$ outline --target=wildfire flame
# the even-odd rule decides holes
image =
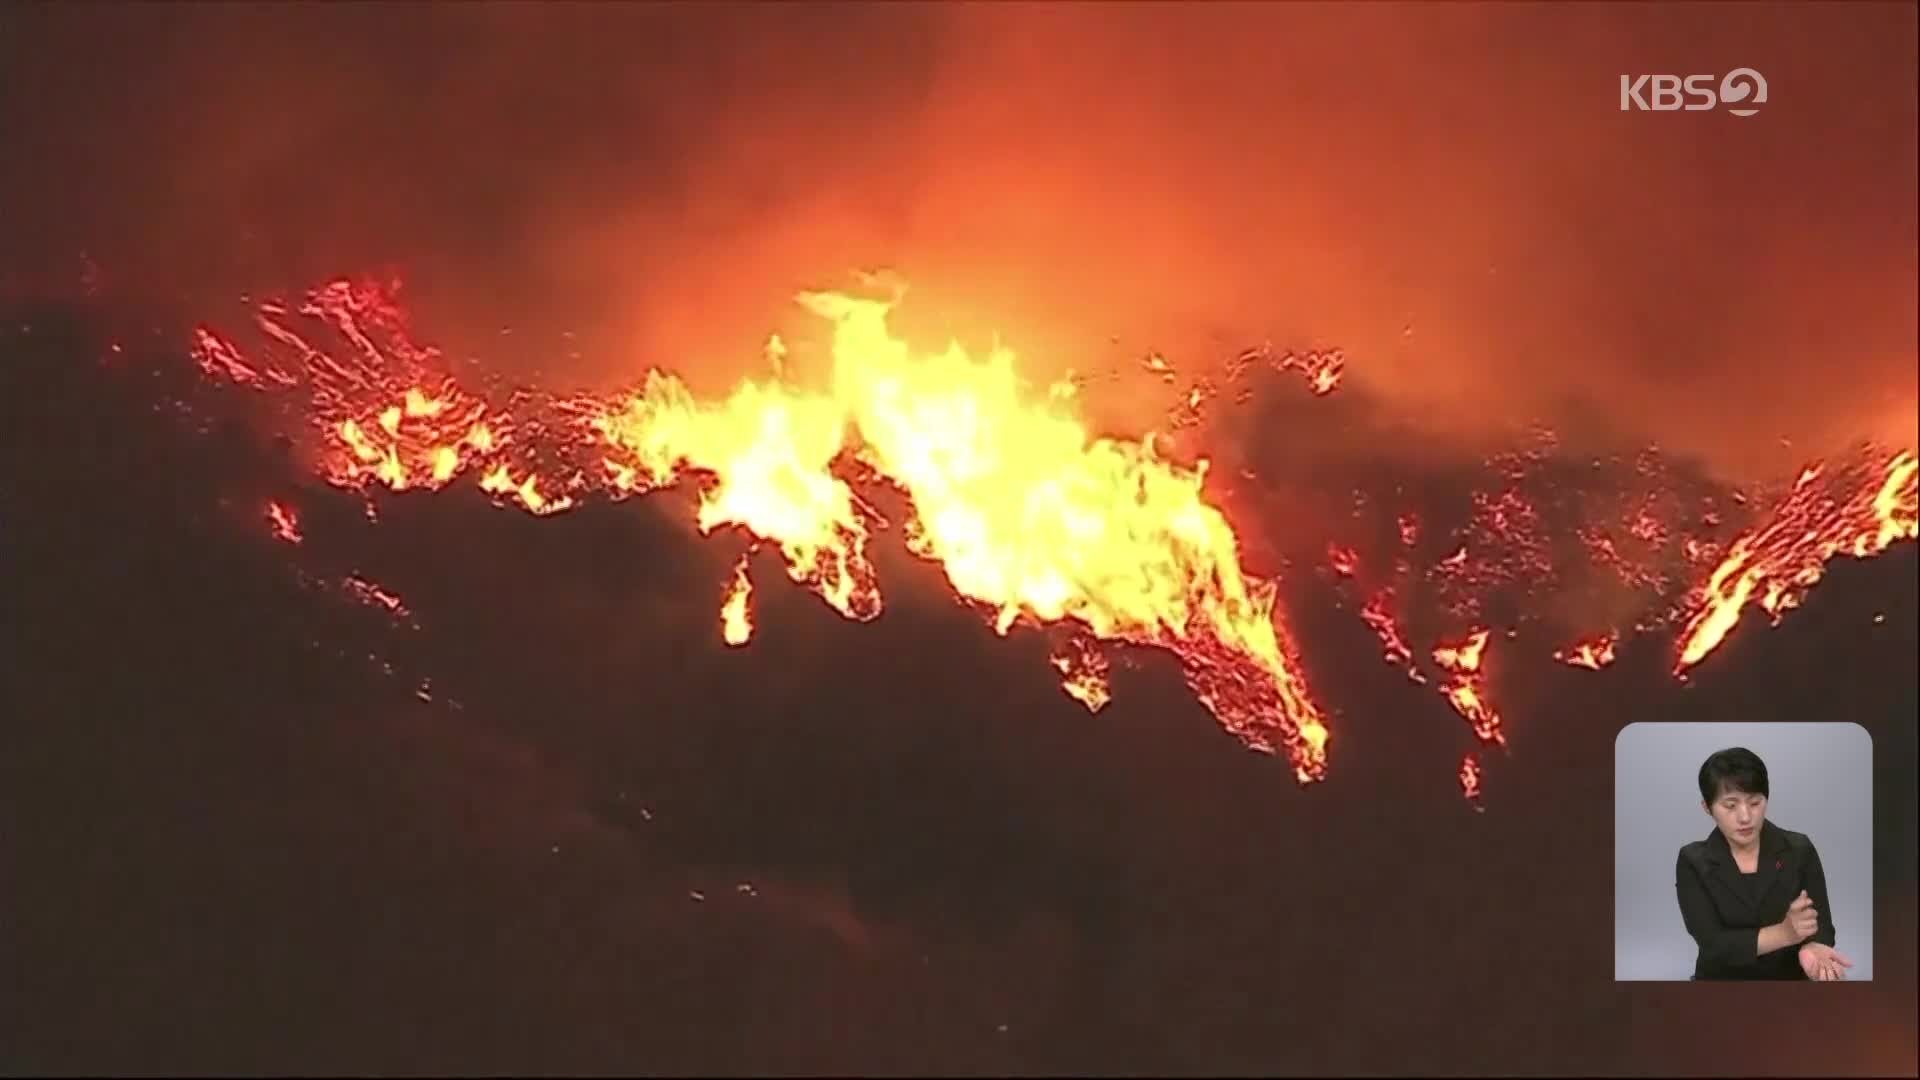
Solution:
[[[1297,352],[1288,351],[1276,356],[1271,344],[1243,351],[1226,366],[1229,380],[1237,380],[1254,367],[1264,367],[1274,371],[1296,373],[1304,378],[1310,391],[1317,396],[1329,395],[1340,383],[1346,363],[1345,354],[1338,349]],[[1166,378],[1171,378],[1170,369],[1166,369]]]
[[[721,608],[723,638],[728,645],[737,647],[749,643],[753,632],[753,627],[749,605],[753,586],[748,571],[748,557],[743,555],[736,565],[734,575]]]
[[[1359,618],[1375,632],[1382,645],[1384,661],[1391,666],[1403,667],[1412,681],[1420,684],[1426,680],[1414,663],[1414,654],[1392,610],[1393,594],[1392,589],[1384,589],[1372,596],[1362,608]]]
[[[1611,632],[1577,643],[1554,654],[1555,659],[1567,665],[1599,670],[1614,662],[1617,635]]]
[[[1735,626],[1745,605],[1756,602],[1776,623],[1824,576],[1827,561],[1842,554],[1862,558],[1878,554],[1896,541],[1915,539],[1920,497],[1915,490],[1920,464],[1912,451],[1902,451],[1881,462],[1869,461],[1850,468],[1829,468],[1830,463],[1811,463],[1762,526],[1736,539],[1694,598],[1694,611],[1682,632],[1675,673],[1682,674],[1716,649]]]
[[[524,480],[517,483],[512,479],[511,471],[504,463],[489,471],[480,481],[480,489],[492,493],[513,495],[526,510],[535,514],[551,514],[570,508],[574,505],[574,500],[568,496],[550,498],[538,491],[539,477],[530,474]]]
[[[1457,775],[1464,798],[1474,805],[1476,810],[1484,809],[1479,803],[1482,793],[1482,768],[1476,756],[1468,753],[1462,759]]]
[[[389,590],[359,575],[352,575],[343,580],[343,586],[360,602],[386,611],[396,618],[404,618],[411,614],[400,598]]]
[[[1075,635],[1056,648],[1049,660],[1062,677],[1062,690],[1087,707],[1090,712],[1097,713],[1111,701],[1110,668],[1108,661],[1096,642],[1082,635]]]
[[[1099,638],[1168,649],[1184,660],[1189,683],[1226,729],[1257,751],[1288,750],[1301,780],[1317,778],[1324,771],[1327,731],[1308,690],[1274,603],[1275,587],[1243,572],[1235,532],[1203,492],[1206,463],[1190,469],[1160,459],[1151,436],[1136,443],[1093,437],[1062,402],[1027,395],[1007,349],[976,362],[957,346],[917,362],[886,330],[887,304],[834,294],[808,294],[801,302],[835,323],[833,392],[862,438],[861,459],[905,491],[916,510],[908,541],[914,551],[939,561],[957,592],[994,609],[995,626],[1003,632],[1019,619],[1078,622]]]
[[[1683,627],[1681,672],[1713,648],[1751,602],[1778,618],[1821,578],[1827,561],[1842,554],[1870,556],[1915,533],[1914,453],[1867,450],[1846,459],[1812,463],[1798,473],[1791,489],[1773,507],[1683,473],[1651,448],[1630,462],[1593,460],[1585,476],[1556,448],[1555,434],[1540,429],[1529,447],[1496,455],[1486,463],[1494,482],[1470,493],[1465,524],[1423,545],[1420,517],[1406,510],[1373,521],[1357,535],[1375,537],[1371,556],[1349,541],[1326,546],[1333,577],[1366,598],[1358,617],[1380,638],[1385,660],[1423,682],[1410,640],[1433,633],[1441,693],[1484,742],[1504,743],[1500,711],[1489,698],[1482,660],[1495,625],[1511,640],[1570,590],[1581,590],[1601,607],[1638,609],[1633,633]],[[1621,636],[1619,628],[1579,633],[1552,654],[1558,662],[1599,671],[1616,662]],[[1353,516],[1364,518],[1375,504],[1368,491],[1355,491]],[[1386,579],[1369,580],[1364,569],[1387,563],[1393,568]]]
[[[1448,676],[1439,689],[1459,714],[1469,722],[1476,736],[1484,742],[1505,743],[1500,716],[1487,697],[1486,678],[1482,665],[1489,637],[1489,630],[1479,628],[1458,644],[1437,646],[1433,653],[1433,661]]]
[[[267,517],[273,536],[281,541],[297,545],[303,542],[296,514],[290,507],[278,502],[269,502],[267,509]]]
[[[676,377],[656,372],[649,374],[641,391],[591,420],[605,443],[608,464],[622,493],[641,493],[668,487],[690,474],[702,488],[696,524],[704,534],[728,524],[778,544],[794,581],[808,585],[840,613],[854,619],[869,620],[881,611],[880,590],[865,550],[871,527],[847,482],[830,469],[845,448],[846,418],[838,403],[825,395],[805,395],[784,386],[745,383],[718,405],[698,402]]]
[[[940,566],[954,594],[1003,635],[1020,626],[1048,629],[1063,690],[1095,712],[1111,700],[1108,653],[1114,645],[1159,648],[1179,657],[1189,686],[1226,730],[1257,751],[1287,754],[1302,783],[1324,777],[1329,730],[1304,677],[1274,583],[1243,566],[1239,538],[1209,488],[1207,459],[1174,462],[1153,433],[1137,440],[1096,437],[1079,416],[1079,375],[1034,391],[1021,380],[1011,351],[917,353],[888,330],[891,302],[835,293],[802,293],[798,303],[831,326],[831,367],[821,387],[790,382],[783,340],[767,339],[764,379],[744,381],[721,399],[699,399],[674,375],[655,370],[621,394],[564,396],[459,384],[435,349],[414,344],[388,286],[336,280],[296,304],[260,304],[253,320],[265,343],[250,355],[210,326],[193,331],[191,356],[209,379],[306,398],[299,444],[328,483],[372,494],[438,490],[463,481],[537,516],[561,512],[596,496],[619,500],[677,486],[692,490],[701,534],[729,528],[779,550],[789,577],[853,621],[877,617],[883,597],[866,545],[887,523],[873,500],[897,495],[908,509],[900,528],[912,552]],[[1680,626],[1676,675],[1698,663],[1723,641],[1749,603],[1778,620],[1818,582],[1832,557],[1868,557],[1917,534],[1916,459],[1913,451],[1811,463],[1765,515],[1745,493],[1684,487],[1656,451],[1643,452],[1591,506],[1567,507],[1568,463],[1546,431],[1534,447],[1488,460],[1494,482],[1472,493],[1462,527],[1438,511],[1430,540],[1420,514],[1392,506],[1376,524],[1385,553],[1359,535],[1324,547],[1334,579],[1367,598],[1358,615],[1380,640],[1385,660],[1425,684],[1409,628],[1429,642],[1441,692],[1482,742],[1505,745],[1502,717],[1489,698],[1484,659],[1494,626],[1514,639],[1528,616],[1515,601],[1584,581],[1628,588],[1642,613],[1633,632]],[[1277,354],[1265,345],[1228,360],[1223,379],[1195,377],[1168,413],[1173,428],[1200,425],[1204,406],[1254,368],[1300,374],[1315,395],[1337,387],[1346,361],[1338,351]],[[724,641],[738,647],[752,639],[751,586],[745,557],[735,567],[719,611]],[[1580,633],[1554,657],[1595,671],[1613,663],[1620,631]],[[357,576],[344,584],[361,601],[404,617],[399,597]],[[273,536],[294,545],[303,539],[292,507],[275,501],[266,510]],[[1477,804],[1484,772],[1472,754],[1459,767],[1463,793]],[[1140,365],[1168,387],[1180,376],[1157,352]]]
[[[1340,545],[1329,545],[1329,563],[1335,573],[1342,577],[1354,577],[1358,568],[1358,556],[1353,548]]]
[[[729,525],[779,546],[792,576],[850,619],[872,619],[881,609],[881,594],[865,545],[881,521],[854,484],[890,485],[913,509],[904,529],[910,550],[941,565],[954,592],[984,613],[1002,635],[1018,624],[1067,624],[1103,641],[1164,649],[1180,657],[1189,686],[1226,729],[1255,751],[1287,753],[1302,783],[1324,776],[1328,733],[1276,605],[1276,585],[1243,569],[1236,533],[1206,492],[1206,462],[1187,466],[1162,458],[1153,435],[1134,442],[1093,436],[1076,414],[1073,396],[1030,392],[1005,348],[977,360],[955,344],[942,353],[918,356],[886,326],[893,303],[834,293],[803,293],[798,302],[832,324],[832,372],[825,389],[747,380],[721,402],[699,401],[675,376],[652,371],[637,391],[607,399],[553,399],[498,411],[438,372],[437,353],[410,344],[399,309],[379,289],[336,282],[314,292],[297,312],[327,324],[353,347],[345,360],[330,356],[295,330],[284,306],[263,305],[257,325],[294,357],[252,363],[208,329],[215,375],[257,385],[306,385],[313,394],[324,475],[341,486],[437,490],[470,468],[481,470],[480,487],[540,514],[568,508],[592,488],[620,497],[689,482],[699,490],[698,527],[704,533]],[[560,457],[555,486],[544,485],[536,460]],[[589,467],[568,454],[590,443],[601,457]],[[1091,698],[1086,667],[1068,675]]]

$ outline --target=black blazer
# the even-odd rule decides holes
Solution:
[[[1736,865],[1728,843],[1717,828],[1705,839],[1682,846],[1675,873],[1678,902],[1686,928],[1698,945],[1694,980],[1805,979],[1794,946],[1756,957],[1758,930],[1783,920],[1792,901],[1804,888],[1818,913],[1818,929],[1806,941],[1835,945],[1835,931],[1823,869],[1814,845],[1806,835],[1782,828],[1767,820],[1762,826],[1757,873],[1750,889]]]

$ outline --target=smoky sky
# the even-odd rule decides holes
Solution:
[[[1707,455],[1728,471],[1775,473],[1858,436],[1912,443],[1916,411],[1916,15],[1911,5],[438,5],[264,5],[16,8],[5,14],[1,242],[19,260],[56,273],[85,253],[112,288],[208,305],[380,266],[402,271],[425,336],[501,367],[549,379],[606,382],[665,365],[718,389],[749,367],[767,331],[807,332],[790,299],[797,289],[845,284],[850,268],[893,267],[913,285],[900,325],[931,343],[1001,334],[1040,376],[1125,362],[1151,347],[1192,365],[1257,341],[1346,348],[1355,380],[1434,428],[1479,431],[1536,419],[1607,426],[1623,438]],[[1771,97],[1758,116],[1620,111],[1621,73],[1721,73],[1745,65],[1767,76]],[[1158,400],[1110,403],[1113,426],[1147,424]]]

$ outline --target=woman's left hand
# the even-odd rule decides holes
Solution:
[[[1852,962],[1842,954],[1830,947],[1820,943],[1808,942],[1799,949],[1799,963],[1808,978],[1815,981],[1840,981],[1846,979],[1846,970],[1852,967]]]

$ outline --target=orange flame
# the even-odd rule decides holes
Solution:
[[[905,498],[909,549],[941,567],[954,593],[1005,635],[1017,625],[1062,626],[1067,638],[1051,657],[1066,692],[1096,711],[1111,698],[1105,646],[1125,644],[1162,648],[1180,657],[1189,686],[1227,731],[1258,752],[1286,752],[1303,783],[1324,776],[1328,733],[1275,602],[1277,586],[1242,567],[1239,539],[1208,490],[1208,464],[1169,461],[1155,435],[1132,441],[1095,437],[1081,420],[1075,380],[1034,391],[1018,378],[1011,352],[915,354],[887,328],[892,303],[827,292],[797,299],[833,327],[827,385],[803,389],[786,380],[786,343],[769,337],[764,354],[771,379],[745,382],[720,400],[698,400],[677,377],[652,371],[628,394],[563,398],[517,390],[502,408],[452,380],[435,350],[410,343],[402,314],[380,287],[331,282],[296,307],[261,305],[256,322],[269,344],[253,357],[205,326],[194,332],[193,359],[209,377],[263,390],[296,388],[311,395],[311,439],[301,444],[330,483],[372,494],[439,490],[461,479],[537,515],[567,509],[595,492],[618,499],[685,483],[697,496],[696,524],[703,534],[727,526],[778,546],[790,577],[852,620],[878,615],[882,596],[866,543],[886,523],[864,496],[885,485]],[[1915,455],[1909,452],[1863,464],[1817,463],[1803,471],[1768,521],[1729,544],[1691,532],[1695,520],[1713,528],[1727,505],[1635,495],[1577,531],[1592,559],[1630,584],[1663,597],[1675,563],[1691,574],[1719,560],[1687,609],[1677,670],[1682,672],[1717,647],[1751,601],[1778,620],[1840,554],[1871,555],[1916,534]],[[1557,574],[1539,482],[1542,449],[1493,461],[1506,482],[1474,495],[1472,519],[1443,558],[1420,574],[1409,567],[1423,530],[1415,514],[1399,514],[1396,582],[1436,584],[1458,626],[1505,620],[1484,597]],[[1482,666],[1489,631],[1475,628],[1464,641],[1434,649],[1444,694],[1483,742],[1505,743]],[[1345,365],[1339,351],[1276,356],[1267,348],[1245,352],[1229,364],[1229,383],[1255,365],[1301,373],[1316,394],[1333,390]],[[1390,663],[1425,683],[1390,586],[1378,588],[1360,612]],[[722,606],[722,634],[735,646],[751,639],[750,584],[743,560]],[[1556,652],[1562,662],[1595,669],[1611,664],[1618,634],[1607,633]],[[1194,381],[1174,410],[1175,427],[1192,422],[1220,388],[1205,378]],[[1362,559],[1354,547],[1330,546],[1327,555],[1337,577],[1358,578]],[[364,601],[404,615],[399,599],[372,583],[347,584]],[[301,542],[291,507],[268,510],[276,537]],[[1170,385],[1176,370],[1156,353],[1142,364]],[[1651,454],[1637,468],[1658,486],[1661,465]],[[346,346],[318,347],[313,325]]]
[[[1346,363],[1344,353],[1337,349],[1299,353],[1287,352],[1275,357],[1271,344],[1244,351],[1227,364],[1227,375],[1230,380],[1237,380],[1258,364],[1276,371],[1292,371],[1304,377],[1311,392],[1317,396],[1324,396],[1332,392],[1340,383]],[[1162,378],[1171,382],[1171,368],[1166,368]],[[1160,370],[1149,365],[1149,370]]]
[[[1693,600],[1693,613],[1683,631],[1674,673],[1682,674],[1710,654],[1732,630],[1748,602],[1756,603],[1777,623],[1824,575],[1827,561],[1842,554],[1862,558],[1878,554],[1897,541],[1914,539],[1920,515],[1916,479],[1920,464],[1912,451],[1903,451],[1882,462],[1869,460],[1831,471],[1827,462],[1809,465],[1763,525],[1735,540]]]
[[[1613,663],[1616,657],[1617,634],[1609,632],[1592,638],[1577,642],[1568,648],[1554,652],[1554,659],[1571,666],[1599,670]]]
[[[398,492],[419,485],[433,490],[446,486],[462,468],[464,448],[484,450],[491,444],[491,434],[478,419],[483,407],[477,400],[467,399],[449,387],[442,392],[447,396],[432,396],[418,386],[408,386],[396,400],[344,416],[332,426],[341,451],[327,468],[336,483],[354,485],[371,480]]]
[[[1180,656],[1190,688],[1226,730],[1257,752],[1287,752],[1302,783],[1324,776],[1328,733],[1275,604],[1277,587],[1242,568],[1237,535],[1205,492],[1206,462],[1189,467],[1163,459],[1152,435],[1136,442],[1093,437],[1076,414],[1074,395],[1029,392],[1004,348],[977,360],[955,345],[939,355],[916,356],[886,328],[892,304],[831,293],[804,294],[798,301],[833,325],[831,377],[822,391],[748,381],[720,401],[697,401],[678,378],[650,372],[638,390],[612,400],[518,401],[511,412],[495,412],[437,372],[437,354],[406,341],[402,316],[379,290],[336,281],[311,295],[298,314],[323,323],[352,347],[337,358],[296,334],[282,305],[262,306],[259,326],[276,345],[293,351],[297,380],[311,391],[324,435],[320,467],[335,484],[404,490],[441,488],[470,466],[481,470],[480,487],[542,514],[573,506],[573,493],[594,485],[618,497],[689,481],[699,490],[697,525],[704,534],[726,525],[779,545],[791,576],[850,619],[872,619],[881,609],[880,591],[865,545],[881,522],[847,478],[895,486],[912,506],[905,528],[910,550],[941,565],[953,590],[1006,634],[1015,624],[1071,624],[1095,639],[1161,648]],[[561,455],[560,495],[547,494],[536,458]],[[596,448],[591,463],[568,458],[588,442]],[[214,360],[214,373],[236,379],[240,369]],[[769,342],[768,359],[776,365],[785,347]],[[273,356],[259,367],[281,372]]]
[[[259,370],[245,361],[237,348],[207,327],[198,327],[194,332],[191,354],[202,371],[208,375],[259,389],[269,383],[282,386],[291,385],[292,379],[276,369]],[[121,346],[115,345],[112,350],[119,352]]]
[[[352,575],[343,580],[343,585],[356,599],[370,606],[383,609],[397,618],[404,618],[411,613],[397,595],[375,583],[358,575]]]
[[[1483,771],[1476,755],[1468,754],[1463,757],[1457,774],[1464,798],[1475,805],[1476,810],[1483,809],[1479,804],[1483,789],[1482,785]]]
[[[651,487],[690,471],[708,476],[698,519],[703,531],[731,523],[781,544],[792,572],[849,617],[868,618],[879,611],[879,593],[864,553],[869,515],[830,466],[845,454],[907,494],[915,513],[906,530],[911,550],[940,564],[958,595],[987,609],[1001,634],[1019,622],[1075,622],[1100,639],[1166,648],[1184,660],[1189,683],[1226,729],[1256,751],[1288,751],[1303,782],[1323,775],[1327,734],[1274,607],[1274,585],[1250,578],[1240,567],[1236,535],[1202,492],[1206,465],[1188,469],[1160,459],[1151,436],[1137,443],[1093,438],[1070,410],[1072,401],[1028,393],[1004,348],[976,361],[956,344],[941,354],[917,358],[886,329],[890,303],[814,292],[800,302],[834,324],[831,390],[823,395],[748,382],[718,406],[696,403],[677,379],[654,373],[640,393],[598,423],[614,454]]]
[[[1336,574],[1343,577],[1353,577],[1357,571],[1359,559],[1358,555],[1353,548],[1339,545],[1329,545],[1328,553],[1330,565]]]
[[[1312,390],[1316,395],[1325,395],[1332,392],[1338,384],[1342,373],[1338,367],[1329,366],[1316,369],[1309,376],[1309,383]]]
[[[1391,589],[1382,589],[1369,599],[1360,612],[1360,619],[1373,630],[1383,647],[1383,660],[1391,666],[1404,667],[1411,681],[1424,684],[1425,678],[1413,661],[1413,652],[1392,609],[1393,594]]]
[[[525,480],[517,483],[513,480],[507,465],[501,464],[487,473],[480,481],[481,490],[495,494],[509,494],[516,498],[525,509],[537,515],[552,514],[571,508],[575,501],[569,496],[550,497],[542,494],[538,489],[539,479],[537,475],[528,475]]]
[[[1050,657],[1050,662],[1062,676],[1062,690],[1087,707],[1090,712],[1097,713],[1111,701],[1109,662],[1095,642],[1081,635],[1076,635],[1057,647]]]
[[[281,541],[297,545],[303,541],[295,512],[289,507],[278,502],[269,502],[267,508],[267,516],[273,536]]]
[[[1500,716],[1489,700],[1486,691],[1486,678],[1482,664],[1489,636],[1488,629],[1476,629],[1461,644],[1436,646],[1432,659],[1448,676],[1439,689],[1460,715],[1472,725],[1475,735],[1483,741],[1504,744]]]
[[[752,591],[752,585],[748,570],[749,556],[743,555],[736,565],[735,571],[721,608],[723,638],[728,645],[737,647],[747,644],[752,637],[753,627],[749,605]]]
[[[642,391],[593,420],[609,448],[608,466],[623,491],[643,492],[669,486],[688,473],[704,479],[696,523],[703,534],[729,524],[779,544],[793,580],[809,586],[846,617],[866,620],[880,613],[880,592],[864,549],[870,529],[847,483],[829,470],[844,448],[846,419],[838,403],[827,397],[803,395],[781,386],[746,383],[717,406],[698,402],[678,379],[655,371],[648,375]]]

